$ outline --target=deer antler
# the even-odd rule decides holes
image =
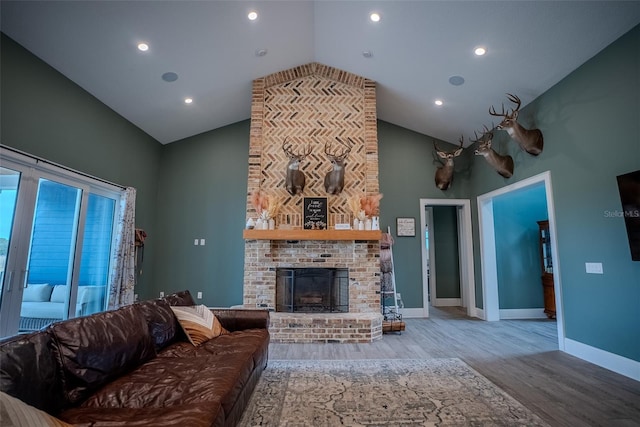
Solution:
[[[325,143],[325,147],[324,151],[327,156],[336,160],[343,160],[347,157],[351,150],[351,147],[339,140],[337,141],[346,148],[341,149],[340,153],[338,155],[337,150],[332,153],[331,150],[330,152],[332,143],[331,142]]]
[[[302,160],[311,153],[311,146],[312,145],[308,144],[305,151],[303,147],[304,151],[295,153],[292,150],[292,144],[286,145],[288,138],[289,137],[285,137],[284,142],[283,140],[282,148],[286,155],[290,158],[294,158],[300,161]]]
[[[512,114],[518,111],[520,107],[521,103],[521,101],[519,97],[515,95],[507,93],[507,96],[509,100],[517,105],[516,109],[513,110],[511,114]]]

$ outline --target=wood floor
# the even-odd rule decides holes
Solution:
[[[270,344],[269,359],[318,359],[323,360],[408,358],[413,359],[458,357],[553,426],[579,427],[586,426],[640,426],[640,382],[628,378],[559,351],[555,320],[504,320],[497,322],[487,322],[467,317],[461,308],[430,308],[430,319],[405,319],[406,329],[403,333],[386,333],[382,340],[368,344]]]

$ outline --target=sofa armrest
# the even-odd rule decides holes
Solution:
[[[268,310],[240,309],[210,309],[217,317],[224,328],[230,331],[237,331],[247,329],[268,329],[270,316]]]

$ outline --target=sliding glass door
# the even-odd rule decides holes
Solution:
[[[115,213],[119,198],[118,192],[95,188],[67,172],[65,176],[2,158],[0,174],[0,260],[2,287],[0,306],[0,337],[40,329],[56,321],[89,314],[104,310],[107,303]]]

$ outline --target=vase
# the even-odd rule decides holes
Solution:
[[[263,229],[263,219],[261,218],[257,218],[255,222],[255,228],[256,230],[260,230]]]
[[[370,218],[366,218],[364,228],[366,230],[372,230],[372,220]]]
[[[268,221],[268,229],[270,230],[274,230],[275,228],[275,220],[272,218],[271,217]]]
[[[365,222],[361,220],[359,220],[358,226],[358,230],[364,230],[365,224]]]
[[[262,229],[267,230],[269,229],[269,220],[267,219],[263,219],[262,228]]]
[[[359,229],[359,225],[360,221],[358,218],[354,218],[353,221],[353,230],[357,230]]]
[[[377,216],[373,216],[372,219],[372,230],[379,230],[379,217]]]

